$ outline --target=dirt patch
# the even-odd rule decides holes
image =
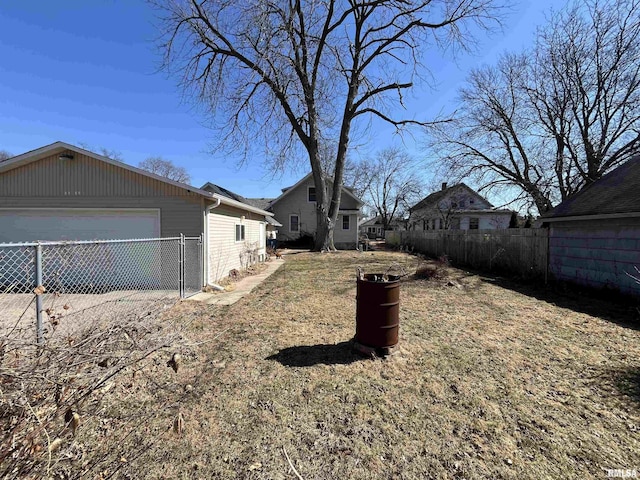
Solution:
[[[292,465],[303,478],[591,478],[606,477],[604,469],[640,467],[640,414],[638,372],[640,334],[629,311],[609,304],[609,316],[593,315],[606,307],[573,309],[543,296],[529,294],[515,284],[448,267],[442,280],[406,278],[401,282],[400,341],[397,354],[385,359],[365,360],[352,354],[348,344],[355,332],[356,266],[362,266],[367,273],[383,271],[396,261],[411,273],[426,260],[400,253],[378,252],[301,253],[286,259],[284,266],[250,294],[229,308],[185,302],[171,311],[171,322],[187,326],[187,354],[178,373],[166,367],[166,354],[159,355],[138,371],[135,378],[123,377],[105,394],[99,416],[79,428],[71,444],[82,448],[81,460],[55,462],[69,477],[168,478],[294,478]]]

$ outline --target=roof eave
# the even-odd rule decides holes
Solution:
[[[626,213],[620,213],[598,214],[579,215],[567,216],[542,217],[537,219],[543,223],[550,223],[566,221],[593,220],[607,219],[626,218],[631,218],[640,217],[640,212],[630,212]]]
[[[211,199],[219,199],[222,204],[238,208],[265,216],[266,217],[273,217],[274,213],[263,210],[238,201],[234,200],[222,195],[218,194],[213,194]]]

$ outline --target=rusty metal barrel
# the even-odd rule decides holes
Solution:
[[[398,343],[400,294],[400,276],[396,275],[374,274],[358,275],[357,284],[356,335],[354,340],[363,345],[378,349],[392,347]]]

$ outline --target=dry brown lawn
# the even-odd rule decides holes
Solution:
[[[396,354],[386,359],[363,359],[351,353],[349,342],[355,331],[355,266],[362,265],[367,273],[380,271],[397,261],[413,272],[422,259],[394,252],[336,253],[288,255],[285,264],[261,286],[234,306],[220,307],[184,302],[171,312],[172,319],[189,325],[187,332],[191,346],[177,375],[167,367],[164,352],[135,374],[125,375],[106,393],[99,419],[82,424],[73,443],[83,454],[55,467],[73,477],[96,455],[104,455],[104,465],[93,462],[89,478],[357,479],[482,478],[606,478],[608,468],[640,469],[640,332],[636,309],[584,298],[558,295],[541,289],[447,267],[444,278],[421,280],[409,277],[401,285],[401,338]]]

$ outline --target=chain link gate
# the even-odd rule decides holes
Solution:
[[[0,244],[0,339],[12,335],[29,335],[35,327],[37,343],[42,343],[46,337],[54,332],[64,334],[76,327],[104,321],[114,315],[141,315],[159,304],[171,305],[181,298],[185,298],[200,291],[203,283],[202,237],[181,237],[148,239]]]

